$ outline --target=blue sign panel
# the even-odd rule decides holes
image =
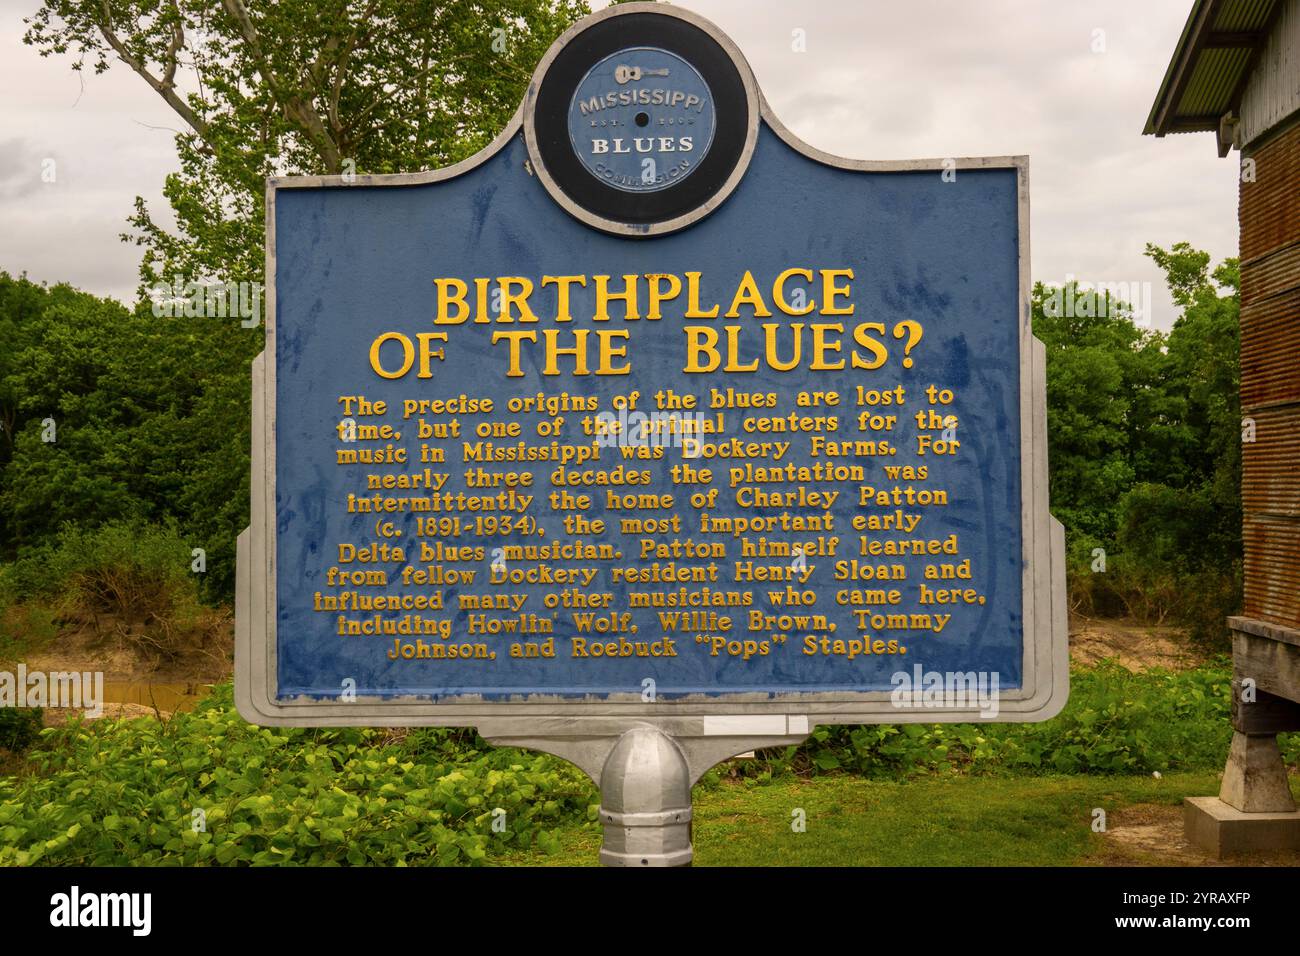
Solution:
[[[274,648],[277,698],[336,698],[349,685],[364,698],[549,695],[580,701],[638,692],[650,680],[658,697],[889,691],[914,670],[994,673],[1003,692],[1021,687],[1026,659],[1022,466],[1021,211],[1016,168],[866,172],[814,161],[762,123],[742,178],[724,203],[684,230],[640,240],[595,230],[564,208],[528,169],[529,154],[520,136],[456,177],[400,188],[354,185],[276,190],[275,378]],[[622,66],[685,89],[703,88],[686,63],[625,45],[586,74],[596,91]],[[591,166],[593,179],[613,169],[639,183],[639,167]],[[575,121],[567,131],[578,148],[595,133]]]
[[[798,141],[769,110],[736,46],[703,19],[677,8],[636,2],[602,9],[560,36],[539,63],[518,114],[492,145],[459,166],[422,173],[274,179],[268,189],[268,350],[254,365],[251,524],[239,541],[235,701],[247,719],[270,724],[461,724],[502,742],[613,734],[649,724],[692,744],[701,759],[799,739],[818,723],[1048,719],[1068,695],[1062,528],[1048,514],[1044,357],[1028,326],[1027,163],[1023,158],[874,162],[833,158]]]

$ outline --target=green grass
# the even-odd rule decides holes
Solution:
[[[543,754],[489,748],[472,733],[424,729],[397,736],[380,730],[256,728],[237,716],[228,682],[195,708],[168,720],[109,720],[47,729],[11,767],[0,766],[0,865],[349,863],[356,865],[595,865],[601,838],[595,789],[580,770]],[[1202,859],[1177,848],[1179,804],[1186,796],[1215,794],[1230,735],[1228,669],[1213,665],[1177,674],[1128,672],[1109,665],[1074,672],[1071,703],[1059,717],[1042,724],[919,725],[819,728],[805,746],[774,750],[712,770],[696,788],[694,841],[698,865],[1077,865],[1195,863]],[[1105,808],[1113,833],[1101,837],[1091,830],[1094,808]],[[1293,764],[1300,736],[1285,736],[1282,749]],[[204,811],[206,830],[191,829],[194,809]],[[791,829],[796,809],[807,819],[804,833]]]
[[[1102,807],[1113,821],[1116,811],[1138,804],[1180,805],[1184,797],[1217,793],[1219,782],[1215,773],[1187,773],[1160,777],[1043,776],[1032,778],[929,778],[904,781],[865,780],[849,776],[824,776],[810,779],[782,778],[766,783],[726,782],[697,788],[694,797],[694,864],[700,866],[1057,866],[1101,864],[1107,849],[1105,838],[1092,832],[1093,809]],[[497,858],[504,865],[545,866],[595,866],[602,834],[598,825],[562,829],[557,852],[516,851]],[[791,825],[796,807],[806,811],[806,832],[794,833]],[[1134,854],[1125,862],[1161,864],[1159,856]]]
[[[52,642],[57,635],[59,629],[55,623],[56,613],[52,609],[40,606],[8,606],[0,595],[0,663],[18,662]]]

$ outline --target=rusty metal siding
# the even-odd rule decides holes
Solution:
[[[1242,444],[1243,462],[1242,498],[1245,511],[1256,515],[1300,519],[1300,403],[1281,406],[1258,408],[1248,414],[1255,424],[1255,441]]]
[[[1243,92],[1239,110],[1241,143],[1246,146],[1300,110],[1300,0],[1284,0],[1283,6]]]
[[[1242,304],[1256,304],[1265,299],[1300,288],[1300,239],[1242,264],[1243,284]]]
[[[1292,289],[1241,305],[1241,400],[1244,409],[1272,403],[1300,400],[1300,320],[1300,286],[1294,275]],[[1243,288],[1247,282],[1243,268]]]
[[[1300,123],[1256,150],[1247,150],[1239,194],[1240,252],[1243,267],[1254,264],[1268,254],[1278,252],[1300,238],[1300,137]]]
[[[1240,184],[1241,320],[1241,395],[1243,416],[1255,420],[1255,441],[1243,443],[1243,521],[1246,617],[1300,629],[1300,124],[1295,123],[1246,154],[1255,161],[1255,181]]]
[[[1300,620],[1300,521],[1253,516],[1248,515],[1243,523],[1248,543],[1245,558],[1245,616],[1294,628]]]

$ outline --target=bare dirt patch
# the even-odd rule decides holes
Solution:
[[[63,628],[50,642],[26,654],[25,662],[29,671],[81,671],[102,672],[106,682],[118,684],[208,684],[227,679],[232,672],[233,621],[215,620],[207,640],[187,650],[185,654],[169,659],[160,659],[149,651],[132,628],[101,619],[93,626]]]
[[[103,719],[126,719],[145,718],[167,720],[171,715],[170,711],[156,710],[151,707],[135,703],[116,702],[104,704],[101,715],[92,716],[80,710],[64,708],[47,708],[44,712],[44,722],[47,727],[64,726],[72,717],[79,717],[87,722]]]
[[[29,643],[26,652],[15,655],[19,660],[0,658],[0,669],[13,670],[21,660],[28,672],[102,674],[103,717],[168,717],[177,710],[189,710],[208,693],[211,685],[229,679],[233,665],[233,623],[228,609],[205,609],[199,623],[185,632],[185,640],[176,643],[177,653],[157,654],[157,641],[139,625],[130,625],[113,615],[100,614],[87,621],[71,615],[60,620],[58,632],[43,641]],[[62,726],[73,713],[94,720],[78,709],[45,708],[45,726]]]
[[[1181,805],[1139,804],[1112,811],[1107,815],[1107,831],[1100,835],[1101,847],[1090,861],[1100,865],[1204,867],[1253,865],[1264,866],[1300,866],[1300,851],[1281,851],[1232,857],[1221,861],[1187,841],[1183,828],[1183,809]]]
[[[1112,659],[1133,672],[1157,668],[1178,671],[1200,666],[1206,661],[1204,653],[1197,648],[1182,630],[1177,627],[1146,625],[1121,620],[1089,618],[1075,614],[1070,621],[1070,655],[1073,664],[1091,666],[1104,659]]]

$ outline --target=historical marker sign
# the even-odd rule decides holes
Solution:
[[[635,4],[608,9],[568,31],[542,61],[517,117],[493,144],[461,165],[424,174],[276,179],[268,183],[268,347],[255,369],[253,525],[241,540],[238,684],[240,711],[258,723],[472,724],[518,718],[517,739],[537,720],[660,723],[703,717],[702,731],[763,738],[801,735],[817,723],[1047,718],[1063,707],[1066,691],[1063,537],[1047,511],[1043,355],[1029,328],[1027,162],[1022,158],[867,163],[830,157],[797,141],[766,108],[743,57],[711,25],[680,10]]]

